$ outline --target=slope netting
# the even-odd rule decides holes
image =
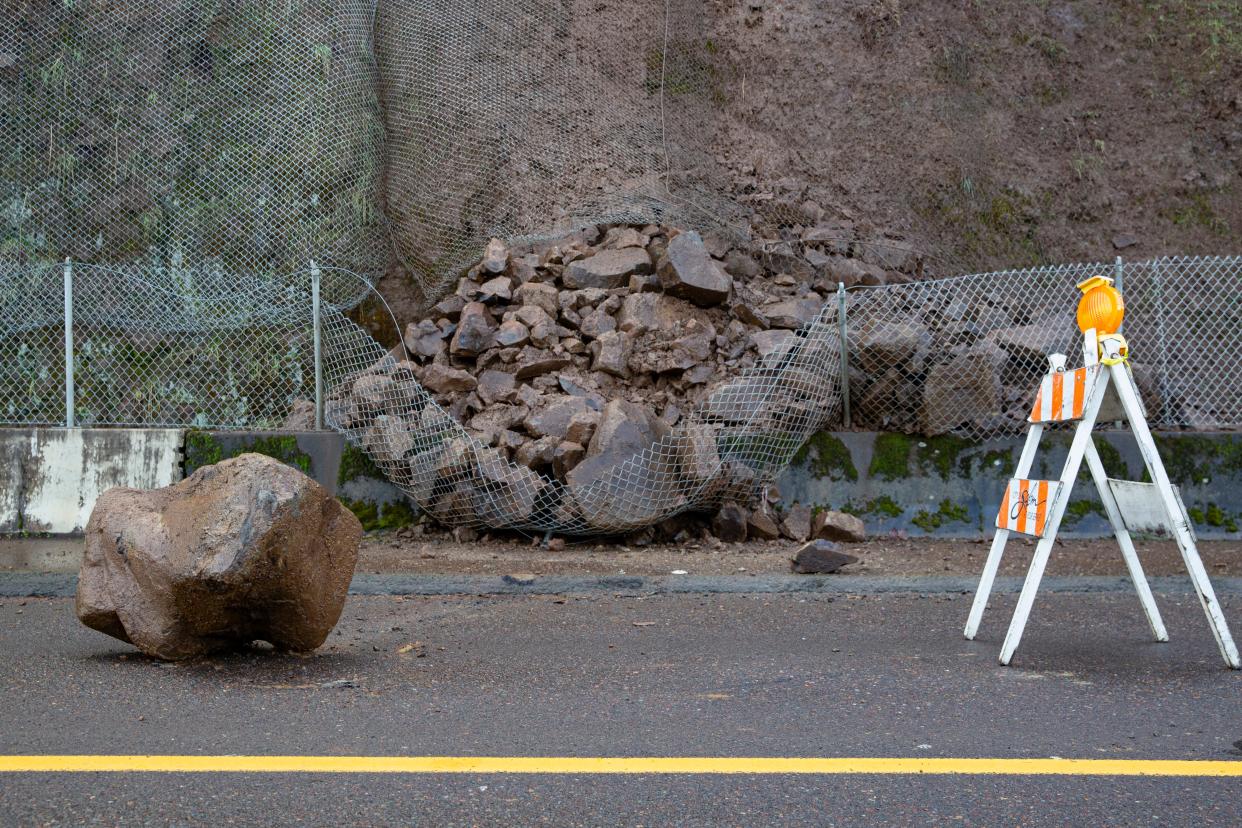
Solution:
[[[63,260],[144,272],[158,283],[161,270],[208,271],[269,280],[305,267],[311,259],[373,277],[387,263],[387,243],[378,205],[382,135],[371,34],[373,9],[367,0],[137,0],[120,4],[98,0],[21,0],[0,5],[0,266],[29,269],[30,277]]]
[[[1099,263],[973,275],[848,292],[844,321],[834,299],[782,349],[712,387],[698,406],[633,454],[586,466],[563,483],[508,460],[502,450],[473,435],[417,382],[418,366],[379,344],[347,315],[347,306],[324,304],[320,311],[323,410],[326,424],[341,431],[422,509],[446,524],[590,534],[616,534],[655,523],[673,514],[750,496],[788,464],[812,432],[841,424],[844,413],[841,326],[844,322],[851,415],[856,426],[984,438],[1020,433],[1048,353],[1060,351],[1078,360],[1075,284],[1090,275],[1116,272],[1113,264]],[[315,405],[314,309],[308,269],[265,282],[192,271],[164,271],[157,282],[144,270],[83,265],[72,268],[73,418],[82,425],[170,425],[228,428],[311,427]],[[1234,336],[1242,325],[1242,258],[1160,259],[1123,265],[1122,274],[1130,310],[1126,325],[1135,373],[1155,427],[1232,428],[1242,423],[1242,357]],[[0,270],[0,419],[7,423],[58,424],[66,418],[64,267]],[[326,294],[351,295],[362,280],[345,270],[325,269],[321,275]],[[609,403],[598,428],[609,429]]]
[[[668,224],[747,235],[756,206],[774,228],[797,216],[803,198],[755,191],[756,173],[736,158],[741,140],[727,132],[729,123],[755,106],[746,100],[740,45],[727,33],[744,25],[730,4],[697,0],[641,0],[637,2],[583,2],[579,0],[435,0],[420,3],[380,0],[377,7],[376,45],[390,162],[384,195],[399,255],[429,297],[435,298],[469,265],[488,239],[525,240],[557,237],[586,225],[606,223]]]
[[[155,425],[230,428],[310,427],[318,409],[422,508],[446,523],[587,534],[622,532],[754,491],[788,463],[812,431],[835,425],[979,438],[1018,433],[1049,351],[1076,352],[1074,283],[1115,265],[1085,264],[910,282],[960,270],[829,221],[811,189],[780,173],[800,152],[753,124],[816,114],[815,73],[784,66],[780,88],[748,89],[747,66],[765,58],[762,4],[691,0],[479,0],[475,2],[366,0],[19,0],[0,4],[0,422],[12,424]],[[509,460],[505,447],[475,436],[419,385],[417,365],[382,347],[348,315],[396,252],[428,300],[442,297],[490,239],[552,238],[597,223],[665,224],[709,230],[750,246],[770,278],[816,283],[816,303],[830,292],[847,257],[888,274],[825,305],[791,342],[714,385],[673,427],[614,401],[602,406],[597,431],[622,430],[631,413],[655,436],[624,456],[590,457],[560,481]],[[1242,423],[1239,258],[1131,262],[1122,267],[1136,377],[1155,426],[1228,429]],[[318,327],[309,283],[315,271],[323,275]]]

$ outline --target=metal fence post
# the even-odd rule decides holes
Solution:
[[[846,429],[852,428],[849,371],[848,348],[848,331],[846,311],[846,290],[843,282],[839,282],[837,291],[838,305],[838,320],[840,347],[840,372],[843,407],[843,424]]]
[[[320,296],[321,286],[321,273],[313,259],[310,263],[312,296],[313,330],[313,353],[315,381],[315,413],[314,424],[315,430],[322,430],[324,409],[323,400],[323,369],[322,365]]]
[[[1179,425],[1176,415],[1166,416],[1175,410],[1170,404],[1169,367],[1168,363],[1169,349],[1166,339],[1165,322],[1167,311],[1164,296],[1162,258],[1149,261],[1148,267],[1152,277],[1155,317],[1157,325],[1157,337],[1160,366],[1158,379],[1162,409],[1159,413],[1162,425],[1166,424]]]
[[[74,340],[73,335],[73,271],[71,257],[66,257],[63,267],[64,305],[64,361],[65,383],[65,428],[73,428],[75,424]]]

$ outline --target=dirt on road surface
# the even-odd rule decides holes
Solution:
[[[356,571],[361,574],[491,575],[500,576],[515,574],[585,576],[604,575],[660,576],[682,571],[694,576],[791,575],[790,561],[802,544],[787,540],[738,543],[696,540],[680,544],[654,544],[640,547],[599,540],[566,543],[563,549],[545,549],[537,539],[455,541],[448,535],[417,538],[381,532],[364,538]],[[839,549],[860,559],[834,576],[905,577],[938,576],[978,577],[989,549],[988,542],[962,539],[928,539],[876,538],[860,544],[841,544]],[[81,561],[81,539],[11,539],[0,543],[0,572],[76,572]],[[1051,576],[1121,576],[1126,574],[1119,550],[1112,539],[1059,539],[1046,572]],[[1185,570],[1175,544],[1166,540],[1140,540],[1135,543],[1146,573],[1151,577],[1184,575]],[[1198,543],[1209,576],[1242,576],[1242,541],[1213,541]],[[1024,575],[1034,547],[1033,540],[1011,539],[999,575]]]
[[[542,548],[536,540],[458,543],[450,539],[421,540],[385,534],[365,538],[358,566],[359,573],[392,573],[505,575],[515,573],[578,575],[665,575],[681,570],[694,575],[790,574],[790,561],[801,545],[792,541],[732,543],[705,541],[635,547],[603,542],[580,542],[556,551]],[[895,576],[975,576],[981,570],[989,548],[987,542],[950,539],[876,539],[860,544],[841,544],[840,549],[860,559],[842,570],[840,575]],[[1058,540],[1047,571],[1051,575],[1126,575],[1118,545],[1112,539]],[[1146,572],[1152,577],[1184,574],[1185,570],[1174,542],[1152,540],[1135,543]],[[1242,576],[1242,542],[1200,542],[1199,549],[1210,576]],[[999,574],[1023,575],[1035,543],[1020,538],[1011,540]]]

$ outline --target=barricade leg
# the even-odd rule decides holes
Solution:
[[[1086,405],[1084,418],[1078,422],[1061,477],[1061,485],[1058,496],[1052,505],[1044,531],[1037,545],[1009,628],[1000,654],[1000,664],[1008,665],[1019,644],[1030,613],[1075,480],[1079,470],[1103,396],[1107,389],[1107,374],[1103,374],[1095,384]]]
[[[1167,520],[1223,658],[1229,667],[1236,669],[1242,668],[1237,647],[1233,640],[1225,618],[1198,553],[1180,503],[1175,495],[1142,411],[1141,403],[1132,382],[1127,366],[1119,364],[1110,368],[1124,409],[1149,472],[1160,494]]]
[[[1108,482],[1107,475],[1094,443],[1088,440],[1085,459],[1089,468],[1120,548],[1130,576],[1134,584],[1154,638],[1160,642],[1168,642],[1168,635],[1136,551],[1132,539]]]
[[[974,640],[989,598],[1010,532],[1003,528],[997,528],[972,605],[964,633],[965,639]],[[1044,427],[1041,423],[1032,424],[1015,470],[1014,477],[1023,478],[1028,476]]]

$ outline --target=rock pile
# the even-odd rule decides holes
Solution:
[[[1048,370],[1047,353],[1075,354],[1079,340],[1072,297],[1049,306],[1038,288],[982,291],[963,282],[950,290],[926,282],[861,296],[850,308],[851,397],[855,423],[865,428],[933,436],[957,431],[976,435],[1020,433],[1025,428],[1035,388]],[[1153,370],[1138,363],[1132,367],[1148,410],[1159,411],[1163,403]]]
[[[794,331],[814,319],[827,297],[826,282],[762,279],[760,264],[720,241],[669,228],[614,226],[551,243],[511,249],[493,240],[483,258],[423,320],[409,325],[404,335],[413,374],[449,412],[484,442],[525,466],[567,479],[574,466],[588,456],[606,453],[602,444],[590,445],[607,400],[626,400],[671,427],[717,382],[755,365],[756,360],[792,346]],[[631,420],[650,419],[630,408]]]
[[[756,479],[754,471],[723,467],[719,448],[723,432],[773,431],[773,453],[788,451],[827,416],[833,379],[790,364],[794,347],[804,362],[814,357],[834,373],[838,349],[818,342],[815,350],[794,332],[816,319],[836,283],[823,271],[772,274],[755,258],[721,240],[661,226],[613,226],[576,234],[560,241],[510,248],[495,239],[453,292],[403,332],[408,359],[360,376],[326,407],[329,422],[359,434],[378,461],[396,466],[396,479],[420,478],[429,489],[411,493],[439,519],[450,523],[472,515],[493,526],[523,524],[536,512],[560,508],[544,496],[548,479],[573,492],[573,511],[594,529],[639,525],[676,507],[692,492],[748,497]],[[754,366],[779,368],[788,403],[775,412],[760,405],[778,376],[748,385],[738,377]],[[453,419],[483,446],[440,446],[434,436],[454,430]],[[617,468],[658,442],[662,455],[640,459],[630,474],[654,484],[642,491]],[[481,480],[466,480],[465,465],[486,469]],[[440,407],[422,404],[419,385]],[[687,415],[702,402],[699,420]],[[429,464],[429,469],[406,469],[411,464]]]
[[[599,226],[555,241],[509,246],[495,239],[446,297],[404,331],[405,352],[337,387],[325,410],[329,422],[354,434],[382,468],[437,520],[452,525],[577,527],[584,531],[623,532],[657,522],[671,512],[734,500],[748,508],[760,475],[778,470],[810,433],[826,424],[836,404],[839,352],[835,323],[802,337],[797,333],[819,316],[840,284],[903,284],[919,277],[922,262],[906,249],[879,259],[842,237],[849,228],[813,227],[797,245],[735,246],[725,239],[664,226]],[[783,529],[761,509],[746,516],[752,536],[776,536]],[[738,518],[718,517],[725,535]]]

